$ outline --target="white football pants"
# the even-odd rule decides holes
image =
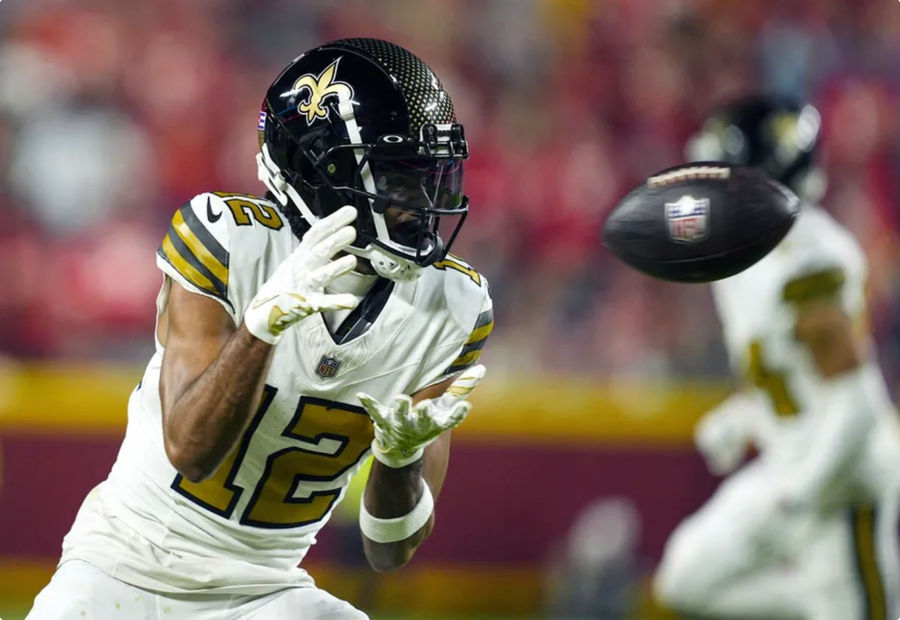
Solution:
[[[49,583],[38,595],[26,620],[289,620],[368,620],[368,616],[351,605],[318,588],[312,587],[287,588],[271,594],[260,596],[224,594],[170,594],[154,592],[137,588],[107,575],[89,563],[71,559],[60,566]]]
[[[825,514],[786,513],[776,507],[772,491],[778,472],[757,459],[726,479],[708,502],[679,525],[669,539],[654,581],[655,594],[663,605],[682,612],[719,617],[820,620],[895,619],[897,615],[896,599],[900,586],[896,539],[897,503],[891,496],[876,504],[851,506]]]

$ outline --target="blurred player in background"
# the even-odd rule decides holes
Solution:
[[[773,252],[741,274],[712,285],[729,355],[741,379],[741,389],[702,418],[695,432],[696,443],[714,474],[728,474],[741,464],[750,445],[760,454],[725,480],[711,499],[672,533],[656,576],[656,593],[665,605],[687,613],[720,617],[838,619],[895,618],[898,577],[896,522],[900,445],[895,413],[875,357],[865,317],[866,257],[853,237],[815,203],[823,195],[824,179],[813,159],[821,125],[816,108],[776,98],[754,97],[729,104],[711,116],[687,147],[691,160],[721,160],[753,166],[794,189],[805,203],[792,230]]]
[[[366,557],[377,571],[403,566],[432,528],[434,503],[443,483],[449,456],[449,430],[461,421],[471,407],[464,399],[484,374],[476,362],[494,323],[486,280],[469,265],[445,254],[466,217],[467,199],[462,191],[462,162],[469,152],[450,97],[432,71],[408,50],[376,39],[344,39],[313,49],[292,62],[268,89],[259,118],[259,174],[269,190],[268,198],[219,192],[200,194],[175,213],[156,260],[165,277],[157,305],[156,351],[129,402],[127,434],[108,479],[90,492],[63,544],[62,558],[52,581],[38,596],[29,618],[366,618],[364,613],[323,591],[298,566],[371,450],[375,459],[363,496],[360,520]],[[449,226],[444,242],[438,231],[439,222]]]

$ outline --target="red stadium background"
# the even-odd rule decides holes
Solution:
[[[825,125],[819,156],[830,178],[825,206],[860,238],[871,264],[871,321],[892,387],[900,375],[897,302],[900,298],[900,4],[884,0],[810,0],[727,3],[710,0],[384,0],[254,0],[129,3],[106,0],[7,0],[0,4],[0,519],[0,617],[18,617],[52,571],[61,540],[87,490],[105,477],[123,433],[126,399],[151,351],[154,301],[161,279],[152,258],[172,212],[200,190],[261,191],[254,164],[256,112],[266,86],[286,62],[315,43],[346,36],[376,36],[407,46],[434,68],[452,94],[473,153],[465,171],[472,212],[455,250],[490,279],[497,326],[483,358],[489,371],[471,416],[455,435],[447,486],[440,500],[436,530],[407,569],[378,577],[362,565],[352,510],[336,516],[309,557],[311,571],[323,586],[387,618],[406,614],[565,615],[581,605],[567,584],[589,579],[633,618],[658,617],[646,594],[646,580],[672,527],[710,494],[715,484],[691,446],[692,422],[729,389],[728,368],[707,287],[672,285],[649,280],[617,264],[597,241],[602,220],[618,198],[647,174],[683,160],[682,144],[712,106],[734,96],[762,90],[807,98],[818,106]],[[583,570],[586,561],[605,562],[603,574]]]

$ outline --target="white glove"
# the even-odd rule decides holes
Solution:
[[[424,448],[444,432],[457,426],[465,417],[471,408],[471,404],[465,400],[483,378],[486,368],[482,365],[476,365],[462,373],[439,398],[422,400],[414,405],[408,395],[395,396],[391,405],[383,405],[367,394],[357,392],[357,397],[373,421],[375,437],[372,443],[373,454],[381,463],[394,468],[404,467],[420,459],[424,452]]]
[[[752,396],[744,393],[736,393],[705,414],[696,427],[694,434],[695,444],[705,459],[708,468],[714,475],[724,475],[734,470],[740,463],[744,457],[752,437],[750,430],[751,417],[757,413],[753,410],[758,406]]]
[[[353,309],[360,300],[352,294],[326,294],[323,288],[338,277],[354,269],[357,258],[351,254],[332,260],[333,256],[350,245],[355,240],[356,232],[350,224],[356,217],[356,208],[346,205],[330,215],[312,224],[299,245],[278,267],[255,295],[244,316],[244,322],[248,330],[259,339],[271,344],[276,344],[285,329],[312,314],[326,310]]]

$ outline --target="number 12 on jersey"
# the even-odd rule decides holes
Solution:
[[[358,463],[370,446],[373,436],[372,422],[363,408],[336,402],[303,396],[298,403],[295,414],[280,435],[295,441],[288,446],[257,458],[264,462],[250,499],[240,518],[242,524],[265,528],[293,528],[317,522],[327,514],[339,496],[342,487],[317,484],[316,490],[297,496],[297,490],[306,482],[322,483],[334,480]],[[250,450],[253,437],[270,407],[277,391],[273,386],[265,385],[260,407],[238,444],[210,478],[198,483],[190,482],[179,474],[171,485],[174,490],[193,502],[218,515],[230,519],[245,488],[236,484],[235,479]]]

